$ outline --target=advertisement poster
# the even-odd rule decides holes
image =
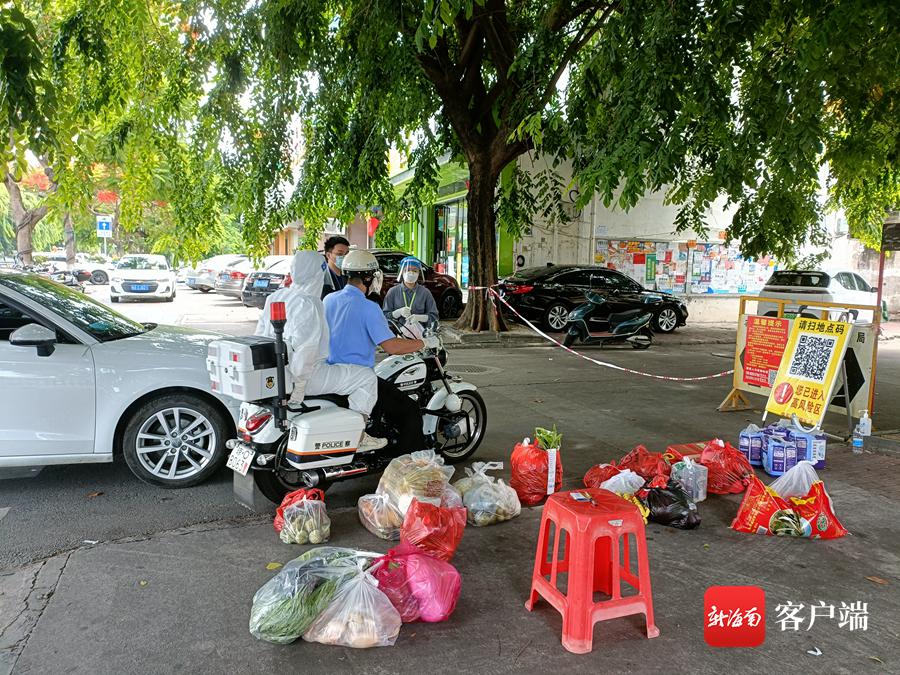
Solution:
[[[743,373],[743,381],[748,384],[761,387],[771,387],[775,380],[788,339],[790,324],[790,319],[748,316]]]
[[[647,254],[645,262],[645,282],[654,282],[656,277],[657,262],[657,258],[656,254]]]
[[[790,419],[795,413],[801,422],[813,425],[821,424],[830,400],[853,326],[849,323],[803,318],[798,318],[794,322],[766,407],[766,411]]]

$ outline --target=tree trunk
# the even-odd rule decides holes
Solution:
[[[73,220],[70,212],[66,212],[63,219],[65,243],[66,259],[67,266],[70,270],[75,266],[77,253]]]
[[[490,156],[483,156],[469,162],[468,222],[469,276],[469,286],[491,288],[497,283],[497,250],[494,196],[499,174],[493,171]],[[494,300],[486,290],[473,290],[469,292],[465,310],[455,325],[459,328],[477,331],[485,330],[500,331],[507,330],[506,324]]]
[[[34,227],[47,214],[47,205],[43,204],[36,208],[26,210],[20,187],[8,172],[4,181],[9,195],[10,211],[10,216],[16,236],[17,251],[24,265],[31,265],[33,261],[32,256],[32,238]]]

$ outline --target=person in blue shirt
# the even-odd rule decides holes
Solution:
[[[381,275],[376,257],[367,251],[355,250],[348,253],[342,261],[342,271],[348,283],[342,290],[327,295],[324,300],[326,319],[330,332],[328,364],[354,364],[373,368],[375,363],[375,350],[378,345],[389,355],[402,355],[422,350],[426,344],[421,340],[394,337],[380,306],[367,299],[367,295],[380,289]],[[398,431],[398,446],[402,454],[425,449],[422,416],[417,404],[392,383],[378,378],[378,400],[371,414],[374,419],[384,418]]]

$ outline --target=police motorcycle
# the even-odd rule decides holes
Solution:
[[[284,303],[270,303],[275,339],[252,337],[217,341],[210,344],[207,362],[213,390],[242,401],[236,438],[225,442],[230,451],[227,466],[244,477],[250,472],[261,493],[277,504],[287,492],[303,487],[328,488],[332,483],[381,472],[393,457],[407,452],[398,446],[396,433],[385,420],[372,420],[384,430],[388,444],[380,450],[359,451],[359,445],[366,427],[365,417],[347,407],[347,397],[335,395],[306,396],[300,405],[288,404],[292,383],[286,372],[288,356],[282,333],[286,322]],[[390,356],[375,366],[377,376],[393,383],[416,402],[422,412],[425,442],[451,464],[463,461],[475,452],[486,434],[487,408],[475,385],[449,374],[446,369],[447,355],[435,329],[423,332],[437,337],[438,347],[410,354]],[[416,337],[420,331],[388,321],[394,333],[401,337]],[[428,317],[412,315],[408,320],[425,323]]]

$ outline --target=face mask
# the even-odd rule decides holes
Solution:
[[[336,256],[335,259],[334,263],[337,268],[340,269],[342,268],[342,264],[344,259],[343,255],[339,256]]]
[[[406,271],[403,275],[404,281],[409,284],[415,283],[418,279],[419,273],[416,271]]]

